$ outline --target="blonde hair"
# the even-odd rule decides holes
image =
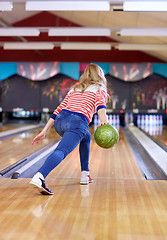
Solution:
[[[78,88],[79,90],[80,88],[81,92],[84,92],[89,86],[94,84],[100,87],[103,87],[107,92],[107,82],[103,71],[100,66],[99,66],[95,64],[89,64],[86,68],[83,74],[82,74],[80,78],[80,82],[72,87],[72,88],[75,92]]]

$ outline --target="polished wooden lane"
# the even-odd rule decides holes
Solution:
[[[49,132],[46,137],[43,141],[42,143],[33,145],[32,147],[31,143],[32,139],[43,129],[39,129],[37,130],[23,133],[15,136],[9,139],[8,139],[1,141],[0,142],[0,149],[1,147],[0,156],[0,170],[1,170],[13,164],[32,153],[37,150],[45,146],[54,140],[55,140],[58,138],[58,134],[56,133],[54,129]]]
[[[0,192],[1,196],[0,215],[0,226],[1,240],[11,240],[15,239],[34,240],[49,240],[54,239],[58,240],[73,239],[83,240],[87,239],[92,240],[144,240],[167,240],[167,206],[166,202],[167,190],[167,186],[165,181],[150,181],[135,179],[128,179],[116,180],[108,179],[95,181],[87,186],[80,186],[77,179],[49,178],[50,187],[55,191],[55,196],[43,196],[28,187],[28,179],[10,180],[12,179],[0,179]]]
[[[90,131],[92,135],[90,150],[90,170],[92,177],[99,180],[102,179],[144,179],[141,173],[133,155],[126,139],[123,133],[122,129],[120,129],[120,138],[118,144],[112,148],[108,149],[103,149],[97,146],[95,142],[93,134],[94,134],[94,131],[91,127]],[[49,176],[53,175],[62,178],[67,177],[72,178],[80,176],[79,157],[79,153],[78,148],[71,154],[65,159],[63,163],[61,163]],[[62,169],[62,164],[64,165]]]
[[[159,142],[167,147],[167,126],[164,125],[162,131],[162,133],[155,136],[151,136],[153,137],[153,139],[160,141]]]
[[[90,169],[94,177],[99,176],[97,177],[114,178],[142,178],[142,176],[132,154],[128,144],[124,136],[122,131],[120,129],[120,140],[118,144],[113,148],[109,150],[104,149],[100,148],[95,144],[93,135],[94,131],[91,127],[90,131],[92,134],[92,138],[90,156]],[[49,143],[59,137],[57,133],[56,133],[54,129],[51,129],[42,143],[33,145],[32,147],[31,143],[32,139],[42,130],[40,129],[38,130],[21,134],[9,139],[1,141],[0,144],[1,149],[0,156],[0,168],[1,170],[7,167],[23,158]],[[69,169],[69,176],[71,176],[74,170],[73,163],[77,168],[79,163],[79,158],[78,149],[76,149],[73,154],[77,161],[76,162],[72,161],[64,160],[64,169]],[[58,177],[63,177],[64,171],[61,170],[61,165],[55,170]],[[101,168],[103,163],[103,171],[98,172]]]
[[[0,132],[11,130],[17,128],[21,127],[20,126],[19,124],[4,124],[0,126]]]
[[[86,240],[144,240],[167,240],[167,206],[166,202],[167,190],[167,185],[166,181],[148,181],[144,180],[122,131],[120,131],[120,142],[114,147],[110,149],[103,149],[97,146],[92,136],[90,158],[90,171],[94,182],[86,186],[79,185],[80,173],[80,168],[78,151],[78,147],[55,169],[49,175],[46,180],[49,186],[54,192],[54,196],[43,196],[35,189],[29,186],[30,179],[19,179],[15,180],[11,179],[0,178],[0,235],[2,240],[24,239],[25,240],[50,240],[54,239],[59,240]]]

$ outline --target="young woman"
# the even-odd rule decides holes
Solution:
[[[80,78],[80,82],[72,87],[62,102],[53,113],[51,117],[44,128],[40,134],[39,134],[33,139],[32,144],[37,143],[44,139],[46,135],[50,128],[54,125],[56,131],[62,138],[60,142],[54,152],[48,157],[43,165],[36,174],[35,174],[30,183],[34,186],[38,187],[42,194],[47,194],[52,195],[53,193],[47,186],[45,182],[46,177],[62,160],[80,144],[79,149],[81,165],[81,175],[80,184],[87,184],[93,181],[91,180],[89,173],[89,155],[91,135],[89,131],[87,130],[93,116],[93,114],[97,112],[101,121],[100,125],[108,123],[106,112],[106,102],[108,97],[107,90],[107,85],[103,70],[99,66],[95,64],[89,64]]]

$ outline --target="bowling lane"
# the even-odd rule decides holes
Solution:
[[[119,129],[117,125],[120,134],[119,143],[111,149],[103,149],[97,146],[94,139],[94,132],[96,128],[93,127],[89,129],[92,135],[91,145],[90,152],[90,168],[94,178],[108,179],[143,179],[143,177],[127,141],[121,128]],[[44,140],[39,144],[31,145],[31,140],[39,133],[41,129],[37,129],[39,130],[32,131],[28,133],[24,133],[12,138],[4,140],[0,142],[1,148],[2,150],[0,154],[0,171],[7,167],[13,164],[27,156],[31,154],[35,151],[47,145],[52,141],[57,139],[58,135],[53,128],[51,129]],[[66,160],[61,163],[54,171],[56,172],[55,176],[60,177],[66,177],[73,178],[80,176],[79,152],[77,146],[77,149],[73,153],[68,156]]]
[[[152,135],[152,138],[158,141],[162,144],[167,147],[167,126],[163,126],[161,129],[162,130],[158,133],[160,134],[155,135]]]
[[[156,142],[164,149],[166,150],[167,148],[167,126],[165,125],[163,125],[163,116],[161,115],[137,115],[137,124],[138,128],[142,129],[146,134],[147,134]]]
[[[160,124],[154,125],[148,124],[150,125],[146,125],[140,128],[142,129],[142,130],[149,135],[149,136],[163,147],[167,149],[167,126]]]
[[[11,130],[15,129],[21,126],[18,124],[3,124],[5,125],[1,125],[0,128],[0,132]],[[26,126],[28,125],[23,125]]]
[[[167,190],[165,181],[124,180],[105,180],[95,181],[91,184],[85,186],[79,184],[79,180],[73,179],[50,179],[49,185],[56,195],[52,196],[43,196],[35,189],[29,187],[29,179],[20,179],[16,180],[1,178],[0,181],[1,206],[0,211],[0,222],[1,240],[11,240],[15,239],[34,240],[49,240],[53,239],[58,240],[86,240],[144,240],[166,240],[167,232],[167,211],[166,200]]]
[[[19,179],[15,180],[3,178],[0,178],[1,207],[1,214],[0,215],[2,238],[8,240],[19,237],[26,240],[39,238],[43,240],[50,239],[88,239],[93,240],[110,239],[131,240],[135,238],[142,240],[144,235],[146,240],[150,240],[166,239],[167,231],[166,225],[167,221],[166,209],[166,194],[167,190],[165,181],[147,181],[143,179],[122,129],[119,129],[120,137],[119,143],[111,149],[103,149],[97,146],[93,138],[94,130],[92,127],[90,131],[92,134],[90,157],[90,172],[94,182],[85,186],[79,184],[80,174],[80,169],[78,147],[55,169],[51,172],[47,178],[47,184],[54,192],[55,196],[43,196],[35,189],[30,187],[29,183],[30,179]]]
[[[99,147],[96,143],[94,139],[94,127],[91,127],[89,130],[92,136],[91,140],[90,151],[90,172],[93,179],[98,181],[108,179],[144,179],[144,178],[141,172],[127,140],[121,127],[119,130],[120,135],[118,144],[113,147],[109,149],[104,149]],[[66,159],[56,168],[50,173],[48,177],[49,179],[58,178],[69,178],[67,179],[76,178],[80,179],[80,170],[79,151],[78,146],[72,153],[68,155]]]
[[[7,167],[15,163],[25,157],[31,154],[35,151],[45,146],[57,138],[58,138],[58,134],[57,134],[54,129],[55,128],[51,129],[44,140],[39,144],[34,144],[33,147],[31,143],[32,139],[43,129],[34,130],[36,131],[27,132],[23,133],[9,139],[8,139],[1,141],[0,142],[0,146],[1,150],[0,155],[0,170],[2,170]]]

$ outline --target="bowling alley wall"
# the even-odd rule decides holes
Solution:
[[[47,111],[50,113],[59,105],[72,85],[78,82],[80,77],[88,63],[61,63],[57,62],[43,63],[0,63],[0,108],[1,112],[12,112],[20,109],[26,111],[36,111],[40,112]],[[120,111],[129,112],[145,112],[149,111],[162,112],[166,113],[167,105],[167,64],[135,63],[130,64],[124,63],[98,63],[104,71],[108,84],[108,92],[110,96],[110,100],[107,107],[110,111],[119,113]]]

